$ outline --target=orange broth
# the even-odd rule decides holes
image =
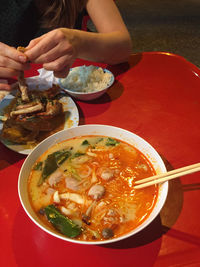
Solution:
[[[42,221],[49,227],[53,227],[48,221],[46,216],[40,214],[41,209],[48,205],[53,204],[62,214],[76,223],[82,228],[81,234],[76,237],[77,240],[90,241],[98,241],[121,236],[131,231],[140,225],[150,214],[157,200],[158,194],[158,186],[153,186],[138,190],[134,190],[134,181],[154,175],[156,174],[151,164],[143,154],[131,145],[122,141],[103,136],[83,136],[67,140],[55,145],[47,150],[36,162],[30,174],[28,185],[28,191],[31,204],[33,208]],[[40,161],[43,165],[49,155],[57,151],[63,151],[63,149],[70,151],[70,156],[61,164],[57,170],[60,174],[60,178],[54,181],[53,178],[56,177],[55,172],[45,179],[41,185],[37,184],[41,178],[42,170],[34,169]],[[91,195],[91,188],[97,185],[100,185],[104,192],[101,197],[95,199],[96,195]],[[111,229],[113,235],[109,237],[102,234],[104,229]],[[89,214],[89,221],[82,220],[84,214]],[[55,194],[59,194],[59,201],[55,198]],[[75,195],[79,200],[70,198]]]

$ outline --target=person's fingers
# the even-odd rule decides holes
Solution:
[[[26,63],[23,64],[12,59],[8,57],[5,57],[0,55],[0,67],[8,68],[18,70],[26,70],[30,68],[30,64]]]
[[[4,90],[8,91],[12,90],[12,89],[11,85],[5,83],[1,83],[1,80],[0,82],[0,90]]]
[[[7,57],[1,57],[0,55],[0,66],[1,68],[5,67],[3,68],[8,68],[18,70],[22,70],[22,71],[30,69],[30,65],[29,63],[25,63],[23,64],[13,60]]]
[[[54,72],[59,72],[63,70],[66,66],[71,66],[74,60],[71,56],[67,55],[65,55],[51,62],[43,64],[43,67],[47,70],[56,71]]]
[[[42,36],[37,38],[36,38],[30,41],[27,47],[26,46],[26,51],[29,49],[33,48],[45,35]]]
[[[68,43],[67,42],[64,44],[58,44],[58,45],[54,47],[46,53],[42,54],[34,61],[35,63],[44,64],[52,62],[64,56],[71,57],[73,57],[74,52],[72,46]]]
[[[11,68],[0,67],[0,71],[1,77],[9,78],[10,77],[17,76],[19,73],[20,72],[16,70]]]
[[[65,78],[68,74],[70,70],[70,67],[68,66],[66,66],[63,70],[59,71],[54,71],[54,76],[58,78]]]
[[[62,54],[57,48],[57,45],[56,47],[54,47],[50,50],[45,53],[41,54],[40,56],[35,59],[34,58],[34,63],[41,64],[45,63],[44,64],[51,62],[52,62],[63,55]]]
[[[45,38],[41,38],[40,41],[35,44],[31,49],[27,49],[27,51],[25,53],[26,57],[27,56],[30,61],[34,61],[35,63],[39,63],[35,61],[38,58],[42,55],[46,53],[50,50],[57,45],[57,41],[49,36],[47,34]]]
[[[27,58],[25,54],[19,51],[15,48],[14,48],[2,43],[0,43],[0,55],[4,55],[2,56],[7,57],[15,61],[17,61],[23,63],[27,62]]]

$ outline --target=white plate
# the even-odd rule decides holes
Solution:
[[[79,122],[79,115],[77,107],[71,97],[63,95],[63,97],[59,100],[63,105],[63,109],[65,113],[65,120],[64,129],[67,129],[73,127],[78,126]],[[21,154],[27,155],[31,152],[33,148],[29,148],[27,145],[19,144],[14,143],[6,140],[5,139],[1,139],[1,142],[7,147],[12,150]],[[4,110],[6,106],[8,106],[13,99],[15,95],[9,94],[0,102],[0,115],[4,115]],[[3,127],[3,123],[4,122],[0,121],[0,134]]]

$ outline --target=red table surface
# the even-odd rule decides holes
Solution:
[[[94,266],[114,267],[129,266],[189,266],[196,267],[200,265],[200,173],[189,175],[169,182],[169,191],[167,200],[160,214],[148,227],[132,237],[116,243],[104,246],[90,245],[80,245],[57,239],[42,231],[38,226],[34,225],[25,213],[19,201],[17,189],[18,175],[25,157],[10,150],[0,144],[0,239],[1,243],[0,256],[0,266],[12,267],[53,266],[87,267]],[[143,138],[153,146],[162,157],[168,170],[199,162],[200,158],[200,70],[196,67],[179,56],[167,53],[147,53],[131,55],[129,62],[115,66],[99,65],[105,66],[115,74],[116,81],[112,87],[99,99],[89,102],[75,101],[78,107],[80,116],[80,124],[103,124],[117,126],[133,132]],[[33,66],[26,76],[36,75],[38,66]],[[92,63],[76,60],[75,65]]]

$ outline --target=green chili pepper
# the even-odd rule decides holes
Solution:
[[[37,162],[34,167],[34,168],[32,169],[41,171],[42,169],[43,162]]]
[[[88,140],[84,140],[81,145],[85,146],[88,145],[89,145],[89,144]]]
[[[84,155],[86,154],[81,152],[77,152],[71,157],[72,159],[80,156]]]
[[[70,219],[61,214],[57,208],[53,205],[48,205],[48,206],[44,208],[44,210],[48,220],[53,226],[56,229],[61,233],[68,237],[73,238],[81,234],[82,230],[83,229],[76,224]]]
[[[55,171],[71,154],[71,152],[63,149],[64,150],[57,151],[49,155],[48,156],[46,160],[44,162],[44,166],[42,170],[42,174],[40,179],[38,183],[38,185],[41,185],[45,179]]]
[[[106,146],[115,146],[120,143],[118,140],[112,138],[108,138],[106,142]]]

